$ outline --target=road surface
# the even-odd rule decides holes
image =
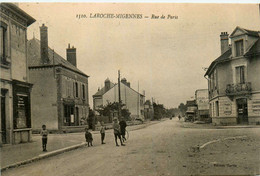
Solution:
[[[112,133],[106,133],[105,145],[100,145],[99,135],[94,138],[94,147],[86,147],[75,150],[29,164],[5,171],[1,175],[6,176],[98,176],[102,175],[109,176],[155,176],[178,175],[231,175],[249,174],[254,175],[259,174],[260,162],[259,156],[260,137],[259,139],[260,128],[228,128],[230,129],[187,128],[182,127],[183,122],[178,121],[175,117],[173,120],[168,120],[134,131],[130,131],[130,137],[125,146],[116,147]],[[198,146],[203,146],[200,150]]]

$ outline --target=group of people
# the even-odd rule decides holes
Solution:
[[[127,125],[125,120],[123,118],[118,124],[118,120],[116,117],[113,121],[113,128],[115,140],[116,146],[120,146],[118,144],[118,138],[120,141],[121,146],[126,146],[124,145],[126,144],[122,143],[126,141],[125,133],[126,135],[126,127]],[[87,127],[85,133],[85,138],[88,146],[93,146],[92,142],[93,140],[93,138],[91,132],[90,133]],[[105,144],[104,139],[105,141],[105,128],[104,123],[101,123],[101,127],[100,131],[101,137],[101,144]]]
[[[121,119],[119,123],[117,118],[116,117],[113,121],[113,128],[115,140],[116,146],[119,146],[118,143],[117,139],[121,140],[120,141],[121,146],[125,146],[124,142],[126,141],[126,136],[125,138],[126,133],[126,129],[127,125],[125,120],[123,119]],[[44,152],[48,151],[47,150],[47,140],[48,132],[46,128],[46,125],[42,125],[42,129],[40,135],[41,133],[42,139],[42,147]],[[90,131],[89,131],[87,127],[85,130],[85,137],[88,147],[93,146],[92,141],[93,143],[93,137]],[[105,126],[103,122],[101,124],[100,135],[101,133],[101,144],[105,144],[104,139],[105,141]]]

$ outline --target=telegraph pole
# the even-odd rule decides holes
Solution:
[[[121,118],[121,97],[120,84],[120,70],[118,70],[118,96],[119,100],[118,111],[118,118]]]

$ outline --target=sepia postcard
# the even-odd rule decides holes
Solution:
[[[8,176],[167,176],[192,175],[260,175],[260,7],[260,3],[224,3],[124,2],[0,2],[0,55],[1,121],[0,137],[1,175]]]

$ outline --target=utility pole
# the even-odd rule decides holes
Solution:
[[[121,97],[120,84],[120,70],[118,70],[118,96],[119,100],[117,101],[119,101],[118,110],[118,118],[121,118]]]

